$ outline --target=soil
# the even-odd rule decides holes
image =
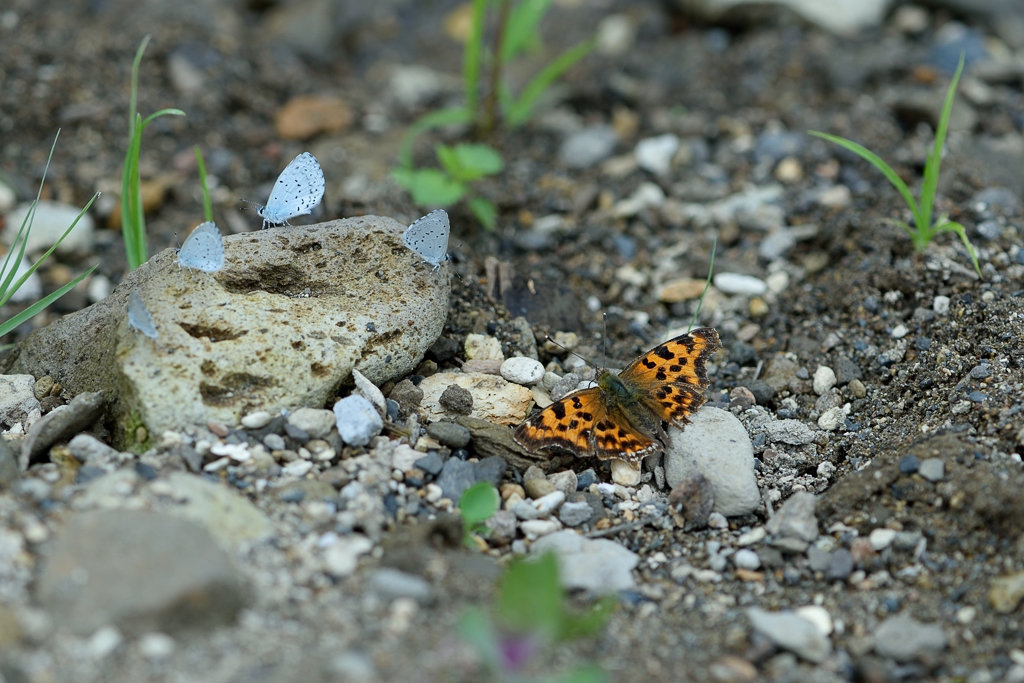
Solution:
[[[536,675],[564,670],[573,662],[596,662],[616,680],[752,680],[735,658],[751,663],[762,680],[1001,680],[1019,661],[1021,611],[998,614],[988,602],[992,578],[1024,571],[1024,349],[1020,153],[990,144],[1021,139],[1022,79],[983,83],[989,97],[965,100],[976,120],[970,129],[952,131],[936,209],[965,225],[983,266],[980,280],[956,236],[942,235],[920,255],[891,219],[907,219],[900,197],[875,169],[823,141],[806,137],[790,153],[760,156],[755,146],[774,131],[820,130],[854,138],[890,162],[916,188],[932,132],[905,103],[909,93],[944,94],[949,75],[933,65],[937,36],[957,17],[937,10],[919,34],[902,33],[891,20],[858,38],[840,39],[785,15],[747,27],[700,26],[655,2],[557,3],[544,26],[545,46],[514,79],[593,32],[604,15],[621,11],[637,26],[636,42],[618,55],[593,54],[568,73],[528,125],[488,140],[504,154],[507,170],[478,189],[500,208],[497,230],[483,231],[463,204],[450,208],[456,272],[447,336],[460,341],[470,332],[494,333],[514,353],[522,338],[512,319],[523,314],[538,334],[577,331],[586,356],[619,367],[690,320],[695,302],[660,303],[656,279],[707,276],[713,240],[718,237],[714,270],[764,277],[780,269],[790,276],[786,291],[762,299],[710,297],[698,320],[719,329],[723,342],[709,396],[726,407],[730,391],[763,376],[781,354],[800,369],[764,407],[777,416],[815,423],[820,412],[810,379],[819,365],[848,368],[866,388],[859,398],[840,376],[841,402],[851,405],[843,428],[822,434],[811,449],[776,450],[755,439],[759,484],[775,510],[795,490],[819,492],[818,520],[837,539],[883,527],[924,533],[926,556],[892,548],[864,559],[859,583],[829,582],[800,558],[787,557],[747,581],[726,570],[720,582],[678,584],[659,552],[703,566],[705,542],[764,523],[768,511],[731,521],[731,530],[631,529],[613,538],[640,555],[638,586],[599,636],[561,646],[536,666]],[[131,59],[143,34],[154,36],[139,71],[139,111],[178,106],[188,116],[159,118],[143,138],[142,175],[165,186],[164,195],[147,217],[150,252],[164,248],[202,219],[192,148],[198,143],[216,180],[214,213],[228,231],[259,229],[256,214],[239,212],[241,198],[262,199],[284,163],[306,148],[319,157],[329,182],[322,219],[376,213],[408,222],[425,212],[388,178],[404,128],[420,114],[459,98],[461,46],[444,32],[453,3],[340,3],[326,47],[316,47],[317,30],[291,48],[273,32],[273,15],[299,5],[183,1],[168,3],[18,2],[0,14],[0,167],[23,198],[32,195],[56,129],[62,129],[45,194],[80,207],[98,188],[106,192],[94,213],[100,228],[93,251],[49,262],[41,271],[48,292],[91,265],[116,285],[126,265],[119,231],[109,229],[124,154]],[[338,625],[346,644],[371,652],[382,680],[480,680],[453,626],[465,605],[487,598],[492,574],[477,568],[467,551],[449,550],[439,597],[404,635],[377,642],[382,624]],[[741,223],[697,225],[656,207],[618,218],[612,208],[644,182],[656,182],[674,203],[703,202],[775,181],[778,163],[786,155],[799,162],[803,174],[784,183],[781,202],[790,226],[816,226],[815,234],[772,263],[757,254],[766,233]],[[267,658],[296,654],[331,627],[313,605],[296,605],[260,627],[239,626],[265,638],[278,623],[282,640],[265,652],[241,635],[198,636],[196,661],[172,660],[165,671],[110,665],[96,680],[229,680],[195,670],[195,664],[232,656],[252,658],[272,680],[290,680]],[[706,159],[680,163],[661,177],[636,168],[568,170],[558,157],[561,121],[612,123],[622,138],[616,153],[628,156],[637,140],[667,132],[703,142]],[[834,655],[821,665],[800,661],[750,633],[745,608],[784,609],[820,603],[835,620]],[[286,101],[303,93],[341,96],[356,117],[349,129],[301,142],[279,140],[273,118]],[[871,653],[870,633],[885,617],[904,612],[943,626],[950,640],[944,651],[899,665]],[[406,109],[389,94],[388,72],[397,64],[425,66],[452,77],[430,98]],[[84,286],[2,341],[17,342],[34,328],[88,303]],[[945,479],[935,484],[907,469],[907,456],[943,458]],[[205,80],[194,92],[174,86],[175,58],[184,58]],[[836,181],[852,189],[852,200],[838,207],[821,205],[816,194]],[[1003,185],[1017,199],[1008,206],[978,204],[977,193]],[[565,217],[558,233],[539,237],[530,226],[554,212]],[[432,165],[429,143],[419,144],[417,162]],[[948,314],[934,312],[935,297],[949,297]],[[1001,226],[998,237],[977,229],[986,220]],[[464,130],[427,138],[456,142]],[[983,23],[971,29],[997,40]]]

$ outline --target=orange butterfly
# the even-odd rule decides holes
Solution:
[[[705,401],[702,391],[709,386],[706,370],[707,359],[722,347],[717,332],[712,328],[699,328],[661,344],[634,361],[618,375],[602,369],[597,379],[597,387],[580,390],[565,396],[525,420],[513,433],[514,439],[527,450],[562,449],[581,457],[595,456],[603,460],[619,458],[638,470],[642,459],[663,449],[667,438],[662,422],[669,421],[682,428]]]

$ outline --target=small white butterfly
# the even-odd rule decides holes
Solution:
[[[197,226],[188,236],[177,253],[178,266],[190,269],[196,269],[210,273],[220,271],[224,264],[224,248],[222,234],[214,222],[208,221]]]
[[[151,315],[145,306],[138,289],[134,289],[129,296],[128,309],[128,319],[130,326],[154,340],[158,339],[158,333]]]
[[[406,246],[434,266],[433,271],[439,269],[441,263],[448,259],[448,245],[450,230],[450,223],[448,215],[444,209],[437,209],[412,223],[403,234],[403,241]]]
[[[325,188],[325,181],[322,169],[313,155],[308,152],[303,152],[290,162],[277,179],[270,195],[266,206],[258,205],[257,214],[263,218],[263,228],[272,225],[288,224],[288,220],[295,217],[309,214],[322,200]]]

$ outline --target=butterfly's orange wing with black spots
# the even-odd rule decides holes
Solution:
[[[712,328],[699,328],[659,345],[636,360],[620,373],[619,378],[641,397],[641,402],[659,418],[681,427],[689,422],[688,417],[696,412],[706,400],[701,392],[709,386],[706,367],[707,361],[721,346],[717,331]]]
[[[626,415],[600,388],[594,387],[569,394],[533,415],[517,427],[513,434],[516,441],[528,450],[559,449],[569,451],[580,457],[596,456],[601,459],[618,458],[637,463],[644,457],[660,449],[658,442],[634,428]]]

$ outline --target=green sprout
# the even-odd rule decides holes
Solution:
[[[459,622],[459,632],[474,648],[496,681],[526,681],[519,675],[543,646],[590,636],[600,631],[617,605],[613,597],[605,597],[594,606],[580,615],[567,609],[564,592],[559,580],[558,562],[554,554],[546,553],[539,558],[513,560],[499,582],[493,615],[475,607],[464,613]],[[583,666],[557,677],[545,678],[544,682],[573,683],[600,683],[606,679],[604,672],[596,666]]]
[[[185,116],[184,112],[178,109],[170,108],[162,109],[143,119],[137,111],[138,71],[143,54],[150,39],[149,34],[143,38],[135,56],[131,72],[129,118],[129,142],[122,173],[121,203],[122,231],[129,268],[133,270],[147,260],[147,252],[144,209],[141,194],[139,167],[142,133],[153,120],[166,115]]]
[[[870,150],[848,139],[815,131],[808,131],[813,135],[833,142],[856,154],[877,168],[901,194],[913,217],[913,227],[903,221],[893,220],[911,237],[916,254],[923,252],[935,236],[941,233],[956,233],[968,251],[975,270],[980,277],[981,273],[975,250],[966,235],[965,228],[959,223],[950,220],[943,214],[933,223],[933,210],[937,191],[941,160],[957,85],[964,66],[964,54],[961,55],[958,66],[948,89],[935,134],[933,148],[927,155],[920,195],[920,202],[916,201],[909,188],[892,167]]]
[[[207,173],[200,147],[197,144],[194,148],[196,158],[203,197],[204,220],[208,222],[213,221],[212,204],[207,182]]]
[[[464,543],[469,547],[475,547],[471,535],[485,533],[487,529],[485,523],[498,509],[500,500],[497,490],[488,482],[478,482],[465,490],[459,501],[459,508],[463,519],[464,529]]]
[[[12,248],[8,251],[0,269],[0,306],[5,305],[36,270],[46,260],[71,232],[89,209],[100,193],[94,195],[59,239],[19,277],[17,277],[18,266],[22,263],[26,247],[45,180],[60,131],[58,130],[48,157],[36,197],[31,204],[15,238]],[[82,274],[11,318],[0,323],[0,338],[37,314],[69,291],[91,273],[98,266],[94,265]]]
[[[565,51],[548,64],[525,85],[516,96],[503,78],[508,64],[527,51],[539,49],[541,43],[538,28],[553,0],[473,0],[471,26],[463,57],[464,102],[462,106],[446,108],[428,113],[411,125],[403,137],[400,149],[400,167],[391,174],[397,182],[411,192],[414,201],[421,206],[449,206],[464,198],[469,198],[469,208],[480,223],[491,231],[496,225],[497,209],[489,200],[472,195],[470,185],[480,179],[500,172],[504,166],[500,153],[484,144],[447,146],[438,144],[434,149],[442,169],[416,169],[413,160],[413,148],[418,138],[428,130],[452,125],[471,126],[479,137],[490,135],[494,130],[500,114],[503,122],[514,129],[530,120],[536,104],[552,83],[593,49],[593,40],[587,40]],[[497,28],[493,47],[486,45],[484,35],[489,4],[497,6]],[[489,65],[487,91],[481,101],[482,78]]]

